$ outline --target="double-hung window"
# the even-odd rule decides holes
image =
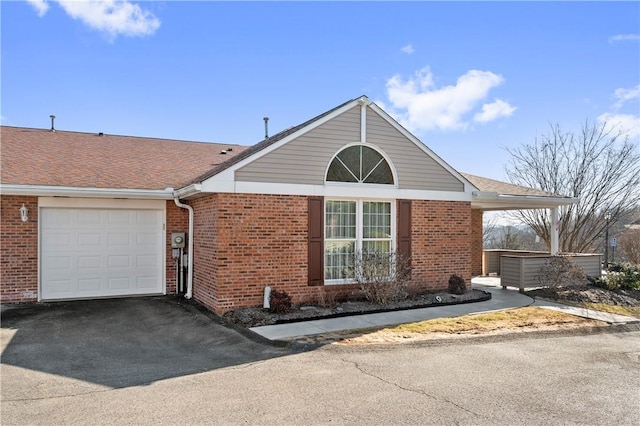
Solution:
[[[393,213],[393,203],[389,201],[349,200],[326,200],[325,207],[325,268],[324,277],[326,283],[344,283],[353,282],[356,272],[356,256],[371,254],[390,254],[393,249],[393,225],[392,221]]]

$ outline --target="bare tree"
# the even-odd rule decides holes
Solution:
[[[627,229],[618,239],[618,245],[620,248],[622,258],[627,261],[636,264],[640,264],[640,229]]]
[[[483,247],[488,248],[492,248],[494,241],[496,237],[497,227],[498,227],[497,220],[495,216],[483,217]]]
[[[563,131],[559,125],[551,125],[551,133],[536,138],[533,143],[507,150],[512,157],[506,169],[507,176],[512,183],[523,185],[559,195],[575,197],[580,200],[575,204],[561,207],[559,224],[550,224],[550,213],[546,210],[525,210],[514,212],[514,216],[529,226],[550,246],[550,226],[559,226],[560,251],[565,253],[590,251],[603,235],[606,227],[616,222],[623,213],[640,202],[640,153],[619,128],[606,123],[592,124],[586,121],[578,133]]]

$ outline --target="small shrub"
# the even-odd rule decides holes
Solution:
[[[270,298],[270,312],[279,314],[283,314],[289,312],[291,308],[292,304],[291,298],[286,291],[279,291],[275,289],[271,291]]]
[[[325,308],[332,308],[338,305],[335,297],[335,293],[331,291],[327,291],[323,288],[318,288],[317,293],[316,301],[318,306]]]
[[[448,283],[448,292],[452,294],[459,295],[466,293],[467,289],[465,280],[461,277],[454,274],[449,277]]]
[[[556,288],[560,286],[582,286],[587,284],[587,277],[582,268],[574,264],[564,256],[551,256],[538,271],[538,279],[542,287]]]
[[[608,272],[604,275],[596,280],[595,285],[610,290],[615,290],[619,288],[626,289],[640,289],[640,265],[628,263],[622,263],[624,264],[611,265]]]
[[[411,282],[411,269],[409,259],[405,256],[398,253],[388,253],[367,252],[356,254],[355,258],[356,274],[356,281],[363,296],[370,302],[382,305],[386,305],[396,301],[406,299],[409,295],[408,289]]]

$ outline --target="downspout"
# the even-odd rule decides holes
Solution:
[[[550,255],[554,256],[558,255],[559,249],[559,220],[558,207],[551,208],[550,222],[551,220],[550,227]]]
[[[187,209],[189,213],[189,227],[187,240],[188,242],[188,265],[187,286],[187,290],[185,296],[186,299],[192,299],[193,279],[193,245],[194,211],[192,206],[185,204],[181,203],[178,198],[174,198],[174,201],[177,206],[184,209]]]

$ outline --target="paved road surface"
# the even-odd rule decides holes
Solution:
[[[181,425],[212,424],[286,425],[291,424],[463,424],[474,425],[595,424],[640,425],[640,331],[582,336],[562,336],[432,344],[419,346],[400,345],[383,348],[326,347],[310,352],[284,354],[244,363],[203,363],[199,354],[194,354],[207,369],[198,373],[189,371],[146,383],[120,387],[104,385],[110,381],[88,380],[6,364],[1,365],[2,401],[1,424],[177,424]],[[6,344],[12,330],[3,328],[3,339]]]

